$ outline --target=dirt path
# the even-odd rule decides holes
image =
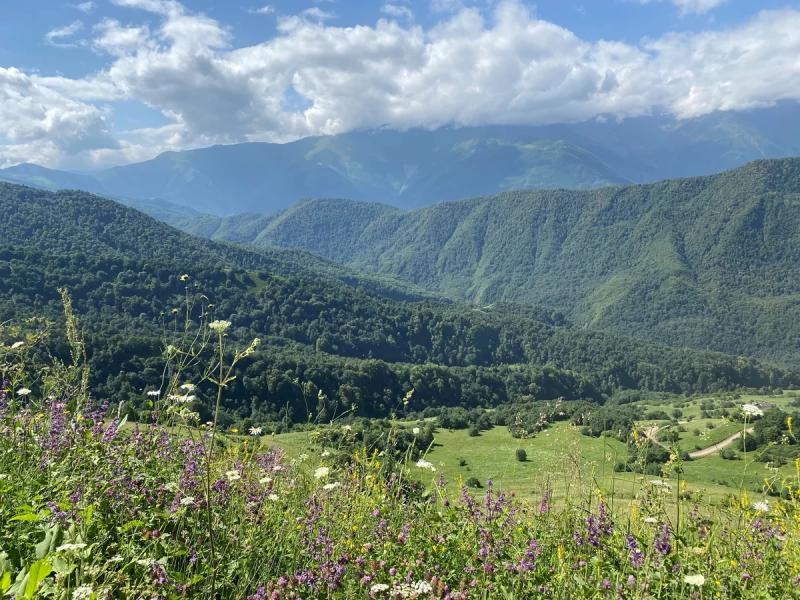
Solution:
[[[702,458],[715,453],[731,445],[742,436],[742,432],[740,431],[715,444],[703,449],[695,451],[689,453],[690,458],[693,459]],[[752,427],[745,431],[749,434],[753,432]]]
[[[692,459],[702,458],[716,453],[732,444],[742,436],[742,432],[740,431],[704,449],[694,451],[689,453],[689,457]],[[654,425],[643,430],[644,435],[652,442],[668,450],[672,449],[669,446],[657,440],[657,433],[661,428]],[[751,427],[745,430],[748,434],[753,433],[753,428]]]

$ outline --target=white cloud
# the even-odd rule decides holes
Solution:
[[[114,148],[118,145],[109,133],[107,112],[93,105],[68,98],[17,69],[0,67],[0,138],[7,142],[0,146],[0,165],[6,166],[17,162],[30,161],[46,164],[59,164],[66,155],[78,155],[92,149],[103,148]]]
[[[247,11],[252,14],[265,15],[275,14],[275,8],[270,5],[264,5],[257,8],[252,8]]]
[[[681,14],[684,15],[695,13],[696,14],[704,14],[727,2],[727,0],[668,0],[679,9]],[[638,0],[642,4],[648,4],[654,2],[659,2],[665,0]]]
[[[76,9],[87,14],[91,13],[96,7],[95,3],[92,1],[86,1],[71,5]]]
[[[109,58],[106,69],[81,79],[28,75],[12,69],[16,84],[0,83],[0,139],[11,141],[0,149],[0,162],[14,156],[58,165],[66,160],[109,163],[145,158],[158,151],[219,143],[260,140],[284,141],[303,136],[387,125],[396,128],[499,123],[540,124],[581,121],[602,115],[623,118],[665,110],[680,117],[698,116],[717,110],[734,110],[769,105],[781,99],[800,99],[800,10],[764,11],[736,29],[668,35],[634,45],[611,41],[588,42],[566,29],[535,17],[520,1],[502,0],[489,17],[474,9],[461,9],[431,29],[383,18],[372,26],[336,27],[305,15],[279,18],[277,37],[253,46],[232,49],[230,32],[220,23],[204,15],[190,13],[173,0],[114,0],[117,4],[149,11],[158,16],[156,25],[131,27],[106,18],[93,29],[92,47]],[[171,123],[165,127],[117,134],[116,145],[109,135],[111,114],[107,102],[138,101],[164,114]],[[9,103],[7,91],[24,85],[31,89]],[[303,102],[286,103],[287,94]]]
[[[50,45],[63,48],[76,46],[78,44],[74,41],[67,41],[84,28],[84,24],[79,19],[65,26],[48,31],[45,35],[45,41]]]
[[[408,7],[401,4],[391,3],[385,3],[381,8],[381,12],[392,18],[401,19],[412,21],[414,17],[413,13]]]

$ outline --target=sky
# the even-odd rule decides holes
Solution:
[[[0,0],[0,168],[26,161],[57,168],[89,170],[148,159],[164,151],[247,141],[285,142],[302,137],[381,127],[398,129],[493,124],[545,124],[662,114],[687,119],[722,110],[743,110],[769,106],[781,100],[800,100],[800,0],[392,0],[386,1],[309,0]]]

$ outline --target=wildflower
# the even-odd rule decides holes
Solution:
[[[16,391],[17,395],[22,397],[27,396],[31,394],[31,390],[29,388],[23,387],[19,389]]]
[[[754,404],[748,404],[743,404],[741,408],[742,412],[746,415],[751,416],[763,416],[763,410]]]
[[[267,485],[271,483],[272,482],[272,478],[270,477],[264,477],[259,480],[259,482],[263,485]]]
[[[352,426],[348,425],[344,425],[343,427],[342,425],[342,430],[345,431],[352,431]]]
[[[223,334],[231,325],[231,322],[226,320],[216,320],[209,323],[209,328],[219,334]]]
[[[337,482],[328,483],[323,486],[323,490],[330,491],[337,488],[341,486],[341,483],[337,481]]]
[[[230,481],[235,481],[241,479],[241,476],[238,470],[230,470],[226,472],[226,476],[229,482]]]
[[[671,538],[671,531],[668,525],[663,524],[661,528],[661,535],[655,540],[654,545],[657,551],[663,555],[669,555],[672,549]]]
[[[160,396],[160,390],[151,390],[146,393],[146,395],[149,397],[156,397]]]
[[[435,466],[431,463],[430,462],[423,459],[419,459],[416,463],[417,468],[426,469],[435,472],[436,470]]]
[[[331,453],[327,450],[326,450],[321,453],[321,457],[325,458],[330,456]]]
[[[262,428],[260,427],[251,427],[249,430],[249,434],[252,436],[260,436],[262,433]]]
[[[684,578],[684,582],[689,585],[701,587],[705,584],[705,577],[701,574],[697,574],[695,575],[686,575]]]
[[[420,429],[419,427],[415,427],[412,429],[412,433],[415,435],[419,435],[420,431]]]
[[[370,588],[370,593],[375,594],[383,592],[389,590],[389,585],[382,583],[374,583]]]
[[[273,492],[268,495],[268,499],[273,502],[278,500],[279,498],[278,494],[277,494]]]
[[[89,600],[92,598],[93,592],[91,585],[81,585],[74,590],[72,594],[72,600]]]
[[[26,343],[23,341],[17,341],[12,344],[10,348],[12,349],[10,350],[15,350],[23,346]]]
[[[328,477],[330,470],[328,467],[322,466],[317,468],[314,472],[314,478],[319,479],[320,479]]]
[[[183,282],[185,282],[189,280],[190,278],[191,277],[187,274],[183,274],[179,276],[179,280]]]
[[[180,389],[186,392],[190,392],[194,391],[196,387],[195,384],[189,383],[185,383],[180,386]]]
[[[646,517],[642,520],[646,523],[651,524],[655,524],[659,521],[654,517]]]
[[[195,498],[190,496],[186,496],[186,497],[181,498],[180,503],[183,506],[190,506],[194,504],[195,502]]]
[[[770,511],[769,503],[766,501],[758,501],[753,504],[754,511],[766,513]]]

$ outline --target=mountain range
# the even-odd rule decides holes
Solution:
[[[717,112],[699,118],[680,120],[665,115],[537,127],[523,126],[495,126],[396,131],[386,129],[307,138],[285,144],[245,143],[162,154],[151,160],[82,175],[25,164],[0,170],[0,180],[50,189],[81,189],[109,197],[150,212],[174,216],[194,210],[215,215],[231,215],[247,212],[269,214],[282,210],[305,198],[331,197],[375,201],[410,210],[439,202],[522,189],[568,188],[583,189],[713,173],[732,168],[754,159],[800,155],[800,103],[784,102],[770,108],[735,112]]]
[[[10,217],[0,221],[0,323],[36,325],[27,318],[45,317],[57,324],[63,314],[57,288],[68,288],[85,334],[95,397],[124,402],[134,418],[147,419],[146,390],[161,387],[164,370],[162,352],[167,345],[197,340],[191,331],[212,319],[230,320],[229,344],[243,345],[258,336],[264,343],[237,368],[235,381],[226,389],[223,424],[248,419],[277,425],[312,418],[330,418],[344,410],[367,416],[387,416],[401,407],[408,391],[413,388],[413,411],[432,406],[486,406],[529,397],[598,400],[627,388],[685,393],[800,383],[799,373],[754,360],[664,345],[570,326],[557,312],[517,305],[477,306],[414,295],[395,283],[366,276],[353,280],[352,272],[302,251],[246,248],[192,237],[120,204],[79,191],[49,192],[12,184],[0,184],[0,210]],[[62,326],[50,325],[55,356],[68,354]],[[208,418],[203,386],[198,386],[196,410]],[[201,381],[190,365],[184,377]],[[187,338],[183,334],[185,322],[191,327]]]
[[[716,175],[580,191],[556,190],[518,191],[404,211],[387,205],[341,200],[307,200],[273,216],[245,215],[223,218],[208,216],[174,219],[173,224],[198,235],[266,248],[274,246],[303,249],[359,271],[397,277],[426,289],[481,304],[515,302],[557,309],[578,326],[610,330],[672,345],[708,349],[792,363],[800,360],[800,158],[762,160]]]

